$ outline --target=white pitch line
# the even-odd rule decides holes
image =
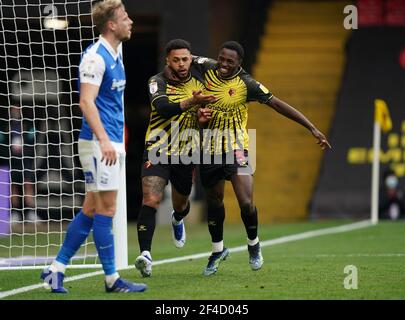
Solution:
[[[358,222],[340,226],[327,228],[305,232],[288,236],[286,236],[270,240],[262,241],[260,243],[262,247],[272,246],[277,244],[281,244],[289,242],[311,238],[324,235],[346,232],[372,226],[370,219]],[[210,252],[206,252],[185,256],[161,260],[153,262],[153,265],[158,265],[182,261],[207,257],[212,253]],[[0,292],[0,299],[7,297],[41,288],[43,288],[43,283],[32,285],[11,290],[2,292]],[[96,271],[66,278],[63,282],[68,282],[103,274],[103,271]],[[240,252],[246,250],[246,245],[230,248],[229,252]],[[122,270],[134,268],[131,266]]]
[[[344,257],[372,257],[370,258],[379,257],[391,257],[389,258],[396,257],[401,257],[399,258],[405,257],[405,253],[355,253],[353,254],[322,254],[314,255],[314,257],[319,258],[325,258]]]

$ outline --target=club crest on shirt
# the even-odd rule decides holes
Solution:
[[[149,84],[149,90],[150,94],[154,94],[156,93],[158,89],[158,85],[156,81],[152,80]]]

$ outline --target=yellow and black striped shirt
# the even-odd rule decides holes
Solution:
[[[197,112],[198,107],[195,106],[182,113],[166,118],[159,114],[156,109],[156,101],[161,98],[167,97],[170,103],[178,103],[191,97],[193,91],[204,90],[203,79],[201,74],[194,67],[190,67],[190,76],[184,81],[177,83],[170,83],[165,77],[162,72],[150,78],[149,82],[149,93],[151,104],[151,111],[149,124],[145,139],[145,150],[151,151],[170,156],[190,155],[191,152],[198,151],[199,145],[199,140]]]
[[[212,118],[208,124],[208,129],[204,134],[204,140],[203,145],[204,151],[213,154],[217,154],[226,153],[232,150],[248,150],[249,142],[249,138],[247,130],[248,112],[248,102],[253,101],[257,101],[261,103],[265,103],[271,99],[273,95],[265,86],[255,80],[246,72],[242,68],[232,77],[226,79],[219,77],[217,69],[217,61],[202,57],[196,57],[193,62],[196,67],[204,76],[205,94],[212,94],[217,98],[216,102],[207,106],[212,110]]]

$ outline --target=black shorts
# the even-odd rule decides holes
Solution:
[[[174,188],[182,195],[189,196],[191,192],[193,181],[193,174],[195,166],[194,164],[169,164],[163,164],[159,163],[157,164],[153,164],[149,161],[147,156],[147,152],[145,152],[143,158],[143,162],[141,174],[141,177],[153,176],[157,176],[162,178],[166,180],[167,182],[170,181]]]
[[[253,175],[253,170],[248,160],[248,150],[240,151],[242,150],[235,150],[232,155],[222,154],[222,160],[220,164],[215,164],[211,156],[211,164],[205,164],[203,161],[200,167],[200,176],[201,182],[204,188],[209,188],[213,187],[222,180],[230,180],[231,176],[236,174],[247,175]],[[232,159],[233,157],[233,161],[228,161]]]

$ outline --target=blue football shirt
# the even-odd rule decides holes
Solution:
[[[99,86],[99,92],[97,97],[95,103],[99,112],[101,121],[111,141],[123,144],[124,138],[123,132],[124,128],[124,111],[123,96],[126,82],[125,71],[122,56],[122,45],[119,46],[118,52],[115,52],[109,43],[101,36],[96,43],[89,46],[84,52],[79,68],[80,75],[79,78],[79,91],[80,89],[80,83],[87,83]],[[87,140],[95,139],[92,131],[84,116],[82,126],[79,138]]]

